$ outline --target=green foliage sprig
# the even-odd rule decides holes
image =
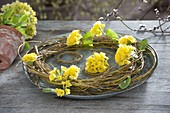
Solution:
[[[31,6],[26,3],[19,2],[18,0],[16,0],[16,1],[10,4],[3,5],[1,9],[0,18],[0,25],[8,25],[13,27],[19,31],[25,38],[25,39],[29,39],[33,38],[33,37],[36,33],[36,27],[37,21],[36,14],[31,7]]]

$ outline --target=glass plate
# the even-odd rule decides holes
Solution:
[[[146,76],[142,79],[143,80],[138,81],[132,85],[128,86],[126,89],[115,92],[109,92],[96,95],[74,95],[72,94],[68,95],[63,96],[65,97],[75,99],[99,99],[113,96],[127,91],[133,89],[138,86],[139,86],[148,80],[148,78],[150,78],[153,72],[157,66],[158,60],[157,55],[154,49],[149,45],[147,50],[144,53],[144,67],[140,73],[139,77],[140,76],[144,74],[148,75]],[[114,65],[116,68],[116,64],[113,57],[115,53],[115,51],[114,50],[113,54],[107,54],[108,53],[112,53],[109,50],[105,49],[100,49],[101,48],[97,49],[87,50],[83,52],[79,50],[75,51],[77,52],[81,52],[82,53],[84,58],[79,62],[74,65],[76,65],[82,69],[84,68],[82,64],[84,64],[85,61],[87,57],[93,53],[95,51],[104,51],[106,53],[109,58],[109,65],[110,64]],[[24,65],[23,64],[23,68],[27,76],[30,81],[41,89],[44,88],[55,88],[54,86],[41,79],[37,78],[34,74],[29,73]],[[68,64],[60,64],[56,63],[56,59],[54,55],[54,58],[48,58],[46,62],[53,65],[58,68],[60,69],[60,66],[63,65],[68,67],[70,65]],[[79,78],[86,78],[88,77],[84,75],[86,74],[80,73]],[[69,60],[71,58],[69,57],[64,57],[65,60]],[[110,60],[111,57],[112,60]]]

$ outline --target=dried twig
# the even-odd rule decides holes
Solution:
[[[84,79],[79,79],[71,81],[72,86],[71,89],[72,94],[76,94],[78,93],[82,95],[88,95],[86,94],[92,95],[99,94],[110,91],[120,91],[119,84],[127,78],[127,76],[131,76],[132,78],[132,83],[143,80],[143,78],[147,77],[147,74],[142,75],[139,75],[140,71],[142,70],[144,65],[143,52],[139,50],[138,54],[138,58],[133,60],[130,64],[126,65],[123,66],[117,69],[114,68],[116,67],[110,67],[106,72],[99,74],[99,75],[92,78]],[[57,81],[53,82],[49,81],[49,77],[48,79],[49,73],[47,72],[51,71],[49,67],[51,67],[46,63],[46,59],[47,59],[52,56],[60,55],[59,53],[66,51],[70,51],[80,49],[84,49],[82,44],[74,47],[67,47],[64,41],[66,39],[62,38],[59,39],[57,38],[58,43],[54,42],[50,42],[42,43],[40,46],[36,47],[29,51],[30,52],[35,52],[37,51],[39,56],[41,56],[35,63],[34,62],[32,67],[28,64],[24,63],[24,64],[28,71],[29,72],[33,74],[39,78],[43,79],[48,83],[52,84],[56,87],[61,87],[62,85],[61,81]],[[94,42],[94,46],[100,47],[102,48],[103,46],[111,49],[115,49],[119,46],[114,42],[109,42],[108,44],[108,40],[99,40]],[[75,54],[72,51],[71,54]],[[61,61],[63,64],[65,61],[64,62]],[[135,45],[138,46],[138,44]],[[150,49],[146,50],[149,51],[149,50]]]

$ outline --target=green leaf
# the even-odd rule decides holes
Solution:
[[[28,16],[29,15],[25,14],[21,17],[19,22],[26,22],[28,18]]]
[[[46,93],[54,92],[54,89],[48,88],[43,88],[42,91]]]
[[[10,21],[12,20],[6,20],[5,19],[4,24],[8,25],[12,25],[14,24]]]
[[[14,11],[11,7],[10,9],[5,12],[3,16],[3,18],[4,20],[9,19]]]
[[[107,29],[106,32],[106,36],[111,37],[112,40],[117,40],[118,39],[118,35],[117,34],[114,30],[110,29]]]
[[[83,40],[83,45],[93,46],[93,41],[91,40]]]
[[[87,32],[83,35],[83,39],[87,39],[92,37],[92,36],[91,32]]]
[[[86,32],[83,36],[82,42],[84,44],[82,45],[93,46],[93,41],[92,34],[90,32]]]
[[[140,43],[139,48],[139,50],[144,50],[148,47],[148,43],[147,39],[143,39]]]
[[[23,35],[25,40],[27,40],[31,39],[31,37],[25,34],[26,35]]]
[[[12,17],[12,23],[16,24],[17,23],[19,22],[20,18],[21,17],[17,14],[13,14],[15,15]]]
[[[0,17],[0,25],[3,24],[3,18],[1,14]]]
[[[22,23],[21,27],[24,28],[22,27],[26,28],[27,26],[27,24],[26,23]]]
[[[27,65],[33,66],[33,62],[29,61],[28,63],[27,61]]]
[[[23,35],[25,35],[25,29],[20,27],[15,28]]]
[[[27,24],[22,22],[20,22],[16,24],[13,26],[16,28],[26,28]]]
[[[30,48],[30,44],[27,42],[25,42],[24,49],[26,51],[28,51]]]
[[[16,28],[22,26],[22,24],[24,23],[21,22],[17,23],[14,27]]]
[[[131,81],[131,77],[129,76],[127,76],[127,79],[120,83],[119,86],[121,89],[125,89],[130,85]]]

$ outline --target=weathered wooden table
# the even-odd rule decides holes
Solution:
[[[119,33],[130,34],[140,39],[146,38],[149,42],[152,47],[156,50],[159,59],[157,68],[151,78],[147,82],[140,86],[134,89],[129,91],[122,94],[117,95],[113,97],[99,100],[76,100],[65,98],[58,98],[52,94],[48,94],[44,93],[35,86],[29,81],[25,75],[21,64],[16,67],[16,65],[19,61],[18,57],[13,64],[6,70],[0,73],[0,113],[53,113],[106,113],[114,112],[123,113],[123,112],[130,113],[170,113],[170,34],[166,34],[162,36],[158,34],[157,36],[151,33],[139,33],[133,32],[128,29],[118,21],[113,21],[111,22],[106,22],[106,26],[113,29]],[[84,21],[41,21],[38,23],[37,30],[38,30],[37,35],[34,39],[37,40],[42,40],[46,37],[52,37],[60,34],[65,33],[74,29],[73,27],[84,29],[90,29],[94,22]],[[144,24],[151,27],[156,24],[157,26],[158,22],[156,21],[126,21],[127,24],[132,27],[137,29],[139,24]],[[53,30],[59,30],[54,33],[48,34]]]

